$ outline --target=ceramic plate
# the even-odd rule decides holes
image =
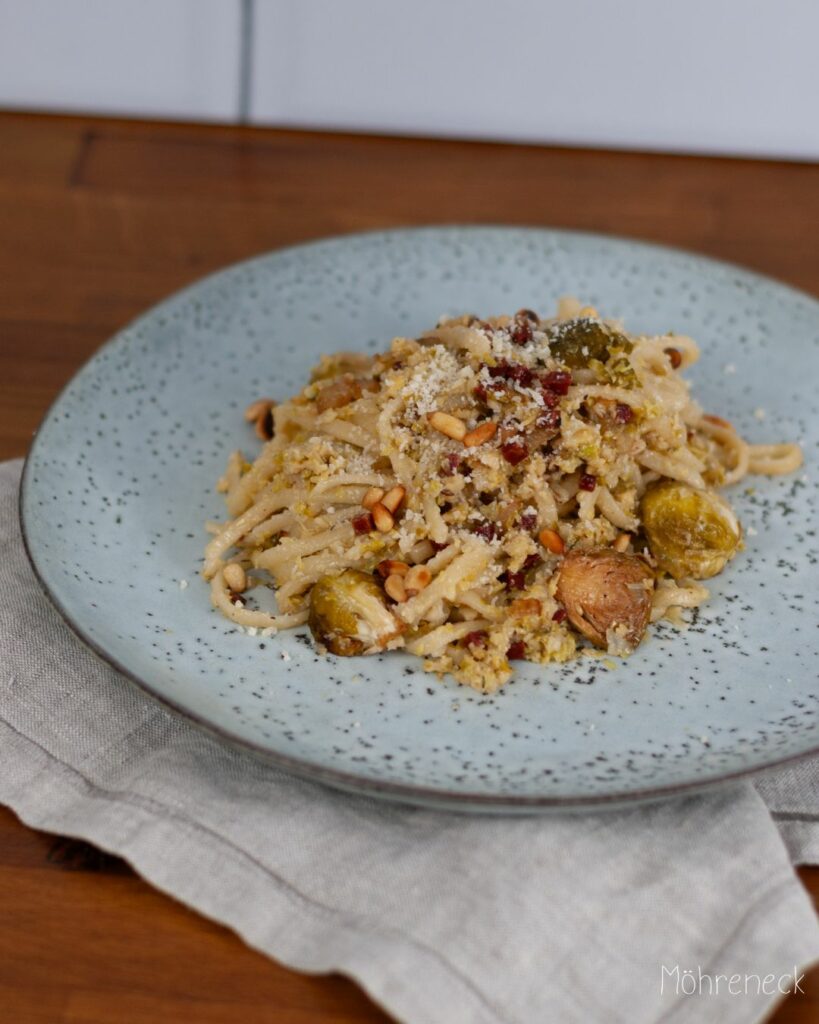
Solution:
[[[817,618],[817,387],[819,376],[819,303],[804,294],[738,268],[685,253],[619,239],[560,231],[495,228],[436,228],[342,237],[275,252],[208,277],[148,312],[112,340],[74,378],[45,417],[27,463],[20,502],[32,562],[46,589],[74,630],[101,655],[150,693],[205,725],[295,771],[338,786],[443,806],[503,810],[561,807],[651,797],[724,779],[819,749]],[[690,373],[698,399],[756,441],[801,440],[806,467],[792,477],[748,479],[730,495],[748,532],[746,550],[710,585],[711,597],[688,632],[657,626],[634,656],[611,667],[586,657],[566,666],[518,664],[514,681],[493,698],[425,674],[414,659],[399,653],[352,660],[317,656],[303,630],[265,639],[247,636],[210,609],[208,589],[198,576],[206,519],[225,515],[214,485],[234,447],[255,454],[258,443],[241,417],[246,403],[264,393],[285,398],[302,386],[309,368],[325,350],[384,348],[396,334],[417,334],[444,313],[496,314],[528,307],[550,312],[562,293],[574,293],[639,332],[688,332],[701,342],[703,357]]]

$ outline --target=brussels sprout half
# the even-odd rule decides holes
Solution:
[[[706,579],[719,573],[736,553],[741,541],[741,527],[729,504],[720,496],[710,491],[701,490],[677,481],[666,480],[650,486],[643,497],[641,507],[643,526],[650,549],[660,568],[675,578]]]
[[[345,656],[372,653],[382,649],[402,632],[402,626],[390,611],[382,588],[371,574],[355,569],[347,569],[340,574],[321,577],[314,585],[311,592],[308,625],[316,642],[335,655]]]
[[[596,318],[578,317],[555,324],[549,331],[550,352],[556,358],[571,368],[576,369],[589,366],[592,361],[606,363],[610,356],[615,353],[622,354],[630,352],[633,346],[630,340],[624,335],[611,329]]]
[[[573,626],[596,646],[611,649],[618,647],[632,649],[639,644],[649,621],[655,576],[644,560],[636,555],[617,551],[610,548],[587,549],[573,549],[566,555],[559,573],[556,596],[563,605]]]

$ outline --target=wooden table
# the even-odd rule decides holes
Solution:
[[[25,454],[33,430],[60,387],[107,337],[145,307],[218,266],[265,250],[322,235],[421,222],[484,222],[564,226],[619,233],[689,247],[745,264],[819,294],[819,166],[809,165],[382,138],[0,114],[0,459]],[[146,1024],[182,1020],[206,1024],[347,1024],[388,1020],[357,987],[342,978],[313,978],[288,971],[247,948],[230,932],[195,915],[147,886],[122,863],[83,844],[31,831],[0,808],[0,1017],[5,1024]],[[779,1024],[815,1024],[819,1017],[819,968],[809,976],[807,995],[788,998],[772,1019]],[[819,900],[819,868],[799,872],[815,900]]]

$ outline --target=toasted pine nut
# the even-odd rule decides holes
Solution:
[[[380,500],[383,505],[390,513],[394,513],[399,508],[406,495],[406,490],[403,485],[398,484],[390,489]]]
[[[427,587],[431,580],[431,571],[424,566],[416,565],[411,568],[404,578],[404,584],[407,594],[412,595],[416,594]]]
[[[383,498],[385,494],[384,489],[379,487],[371,487],[364,495],[362,499],[362,506],[366,509],[371,510],[373,506]]]
[[[456,417],[440,411],[435,411],[428,414],[428,421],[433,428],[443,434],[455,440],[462,441],[467,432],[464,423]]]
[[[530,615],[538,615],[541,611],[541,602],[534,598],[520,598],[512,602],[510,609],[512,616],[516,618],[523,618]]]
[[[719,416],[711,414],[705,414],[701,417],[710,423],[725,429],[734,430],[733,425],[725,419]]]
[[[413,564],[417,564],[425,562],[433,556],[435,552],[433,545],[427,538],[416,543],[410,550],[408,554],[410,560]]]
[[[268,412],[275,404],[273,400],[269,398],[260,398],[248,406],[244,413],[244,417],[247,422],[254,422],[262,415]]]
[[[380,562],[376,567],[379,574],[384,578],[394,575],[404,576],[408,573],[410,568],[407,563],[400,561],[387,559]]]
[[[632,537],[626,533],[621,533],[615,540],[613,544],[614,551],[625,552],[628,547]]]
[[[388,509],[379,501],[374,504],[371,510],[373,521],[378,530],[385,533],[390,531],[394,525],[394,518]]]
[[[400,575],[394,574],[385,579],[384,588],[388,596],[398,603],[404,603],[407,599],[407,594],[403,578]]]
[[[224,581],[231,591],[238,594],[243,592],[247,586],[247,581],[246,574],[242,566],[237,563],[229,563],[223,570]]]
[[[261,441],[268,441],[272,439],[273,435],[272,404],[256,418],[254,426],[255,432]]]
[[[484,443],[494,437],[498,427],[496,421],[485,421],[470,431],[466,433],[462,440],[465,447],[475,447]]]
[[[546,549],[555,554],[563,554],[565,546],[561,537],[555,530],[548,528],[543,528],[538,535],[539,541]]]
[[[578,316],[583,317],[590,317],[595,318],[599,316],[598,312],[595,307],[591,306],[583,306],[579,311]]]

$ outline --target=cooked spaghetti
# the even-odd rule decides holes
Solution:
[[[346,353],[324,356],[301,393],[280,404],[260,399],[246,413],[266,443],[252,465],[235,451],[218,486],[226,500],[230,521],[213,525],[203,567],[216,608],[241,627],[271,632],[308,623],[319,649],[346,656],[400,648],[424,659],[424,668],[490,693],[511,678],[513,660],[564,661],[590,647],[626,655],[640,643],[649,623],[663,617],[684,625],[684,610],[697,607],[709,593],[700,581],[719,573],[742,545],[741,528],[729,504],[715,490],[753,473],[786,474],[802,464],[796,444],[751,445],[723,418],[703,413],[679,372],[699,358],[696,342],[681,335],[637,336],[568,298],[550,320],[524,309],[512,317],[447,319],[417,339],[396,338],[386,353],[374,356]],[[253,606],[250,594],[256,586],[275,589],[277,614]]]

